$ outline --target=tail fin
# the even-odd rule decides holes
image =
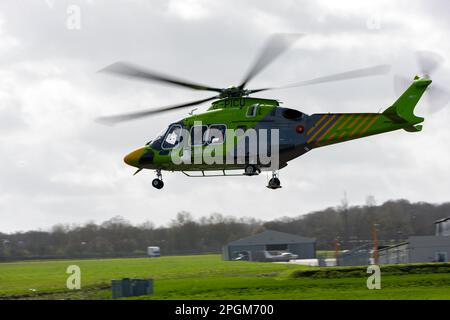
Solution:
[[[431,79],[426,77],[422,78],[416,76],[413,83],[410,86],[398,99],[394,104],[382,113],[387,116],[395,122],[401,123],[405,123],[405,130],[413,132],[416,131],[421,131],[422,126],[414,126],[417,124],[424,121],[424,118],[414,115],[414,110],[416,106],[426,89],[431,83]]]

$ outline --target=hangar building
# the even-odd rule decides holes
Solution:
[[[231,242],[223,247],[223,260],[233,260],[243,254],[247,256],[249,261],[257,261],[261,252],[270,251],[289,252],[293,254],[298,255],[298,259],[314,259],[316,256],[316,240],[312,238],[308,238],[281,232],[269,230],[264,231],[264,232]]]
[[[425,262],[448,262],[450,253],[450,218],[435,221],[436,229],[435,236],[412,236],[405,242],[384,248],[379,250],[379,264],[386,264],[418,263]]]

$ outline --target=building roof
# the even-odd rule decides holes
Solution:
[[[389,245],[378,249],[378,251],[384,251],[392,249],[396,247],[402,246],[405,245],[409,245],[409,242],[407,241],[399,243],[393,245]]]
[[[434,222],[435,224],[444,222],[450,220],[450,217],[448,217],[446,218],[440,219]]]
[[[402,242],[397,244],[391,245],[381,248],[379,248],[379,251],[383,251],[387,250],[404,245],[408,245],[408,247],[414,247],[418,245],[428,244],[433,243],[450,243],[450,236],[441,236],[427,235],[425,236],[410,236],[407,241]]]
[[[313,238],[308,238],[277,231],[269,230],[264,231],[264,232],[257,234],[231,242],[227,245],[255,245],[278,244],[305,243],[315,243],[316,240]]]

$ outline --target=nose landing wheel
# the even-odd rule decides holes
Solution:
[[[164,185],[164,182],[161,180],[157,178],[155,178],[152,182],[152,186],[157,189],[162,189]]]
[[[152,186],[157,189],[162,189],[164,186],[164,182],[162,181],[162,177],[161,170],[159,169],[156,170],[157,177],[152,182]]]
[[[272,177],[268,182],[267,188],[275,190],[281,188],[281,183],[276,172],[274,170],[272,173]]]

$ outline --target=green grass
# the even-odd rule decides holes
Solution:
[[[415,268],[400,266],[382,268],[382,290],[367,290],[366,285],[367,275],[364,268],[321,268],[287,264],[222,261],[219,255],[198,255],[196,256],[177,256],[152,259],[148,258],[44,261],[0,263],[0,298],[45,299],[110,299],[110,279],[129,277],[152,277],[155,281],[155,292],[153,296],[140,298],[149,299],[450,299],[450,265],[427,265]],[[67,267],[73,264],[81,268],[82,290],[70,291],[64,287],[68,276],[65,272]]]

